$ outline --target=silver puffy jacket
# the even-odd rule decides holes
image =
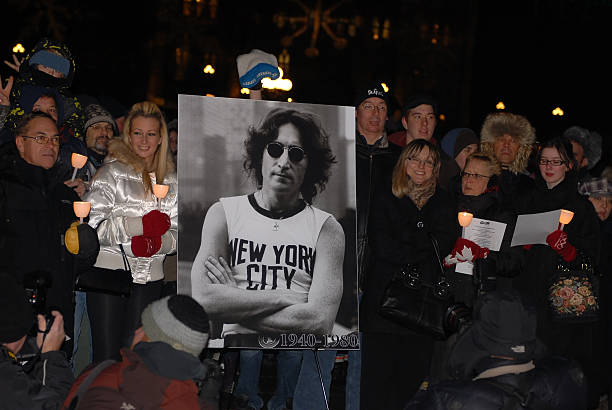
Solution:
[[[177,180],[175,172],[168,174],[163,183],[170,186],[167,196],[161,200],[160,208],[157,207],[157,199],[151,194],[146,195],[141,175],[137,174],[132,167],[113,158],[99,168],[84,199],[91,203],[89,225],[97,230],[100,246],[100,251],[95,266],[112,269],[123,269],[124,265],[119,244],[122,244],[130,265],[134,282],[143,283],[163,279],[163,262],[166,254],[176,251],[177,237]],[[150,257],[135,257],[131,250],[131,237],[128,218],[141,217],[153,209],[158,209],[171,217],[171,227],[162,237],[162,245],[158,253]],[[152,182],[155,183],[155,179],[152,175]]]

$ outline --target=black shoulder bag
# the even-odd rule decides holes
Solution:
[[[119,245],[123,257],[124,269],[110,269],[93,266],[88,270],[77,276],[75,287],[75,291],[96,292],[111,294],[125,297],[129,296],[131,291],[132,277],[131,269],[122,245]]]
[[[437,264],[440,270],[440,275],[434,283],[425,282],[418,266],[409,264],[396,273],[385,289],[378,313],[385,318],[417,332],[428,334],[438,339],[446,339],[447,335],[444,324],[444,318],[446,313],[453,304],[453,299],[450,284],[447,280],[441,261],[437,240],[430,232],[430,237],[436,254]]]

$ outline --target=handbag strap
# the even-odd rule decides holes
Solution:
[[[437,240],[433,234],[433,233],[429,232],[428,235],[429,235],[432,242],[436,257],[437,262],[440,269],[440,276],[443,281],[446,281],[446,278],[441,260],[438,243]]]
[[[122,254],[123,261],[125,270],[131,273],[131,268],[129,264],[129,262],[126,255],[122,244],[119,244],[120,249]]]

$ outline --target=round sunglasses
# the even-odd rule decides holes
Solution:
[[[279,158],[283,154],[284,150],[288,150],[288,156],[291,162],[297,163],[303,160],[307,155],[302,147],[291,145],[287,146],[279,142],[274,141],[267,144],[266,149],[269,155],[273,158]]]

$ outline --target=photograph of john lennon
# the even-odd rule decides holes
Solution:
[[[346,107],[180,95],[179,100],[179,152],[178,156],[179,194],[179,292],[190,294],[204,306],[213,324],[213,346],[264,348],[357,348],[357,281],[355,255],[354,108]]]

